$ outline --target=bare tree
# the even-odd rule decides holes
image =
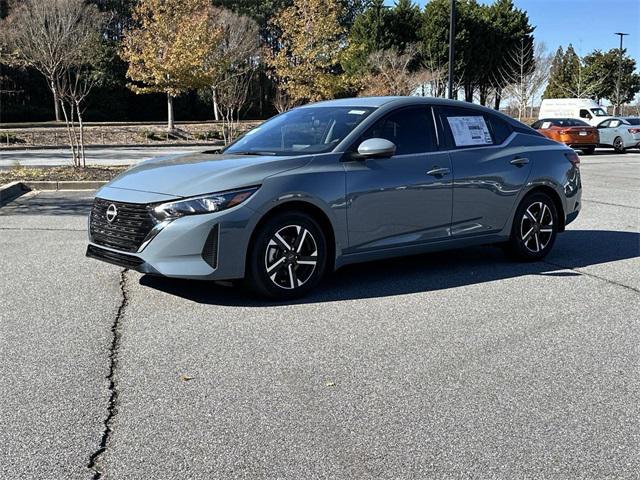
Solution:
[[[549,78],[549,61],[543,44],[536,45],[523,39],[507,56],[507,65],[498,72],[494,84],[503,86],[502,95],[508,98],[514,106],[518,113],[518,119],[520,120],[527,115],[527,109],[532,107],[532,103]]]
[[[433,80],[436,76],[431,72],[426,70],[412,71],[411,67],[417,57],[417,49],[412,44],[405,48],[404,54],[395,49],[382,50],[374,52],[368,57],[368,65],[371,72],[364,82],[366,86],[361,94],[366,96],[389,95],[410,95],[418,88]]]
[[[279,113],[282,113],[287,111],[294,107],[296,103],[286,91],[277,84],[275,88],[275,93],[273,103],[274,106]]]
[[[573,98],[594,98],[598,92],[602,90],[604,84],[611,80],[612,72],[594,81],[587,77],[582,59],[578,59],[577,64],[576,71],[572,77],[572,81],[568,84],[560,86],[564,97]]]
[[[253,73],[257,66],[260,44],[259,28],[256,22],[247,16],[241,16],[227,9],[219,8],[214,16],[214,27],[221,31],[222,35],[217,47],[212,49],[206,60],[207,68],[211,73],[211,93],[214,118],[223,122],[223,136],[226,144],[236,136],[240,112],[246,102]]]
[[[100,40],[99,36],[103,18],[95,5],[91,5],[82,0],[23,0],[2,23],[2,40],[8,45],[14,62],[18,64],[33,67],[45,76],[53,94],[56,116],[56,120],[65,119],[75,166],[85,166],[83,139],[82,105],[95,82],[90,65],[93,64],[95,49]],[[80,122],[78,131],[76,127],[76,121]]]
[[[76,0],[50,0],[46,1],[30,0],[25,0],[16,5],[9,16],[2,22],[3,41],[7,43],[16,63],[32,67],[44,75],[53,94],[56,120],[61,120],[61,115],[59,101],[59,79],[63,75],[73,53],[74,49],[76,21],[82,10],[88,8],[83,2]]]
[[[448,70],[446,64],[441,64],[433,53],[430,45],[427,45],[427,49],[422,52],[421,59],[423,68],[431,73],[431,77],[426,83],[421,86],[421,92],[422,96],[428,95],[434,97],[438,97],[442,98],[446,97],[447,81]],[[456,90],[462,85],[458,84]]]

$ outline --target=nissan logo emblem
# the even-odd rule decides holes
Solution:
[[[118,213],[117,208],[114,204],[110,204],[106,212],[106,218],[109,223],[112,223],[115,219],[116,218]]]

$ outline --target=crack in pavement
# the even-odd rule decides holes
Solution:
[[[110,394],[107,407],[107,415],[104,421],[104,427],[99,446],[98,448],[90,457],[87,467],[93,471],[93,480],[97,480],[101,479],[104,473],[103,457],[109,444],[113,430],[113,423],[117,413],[119,392],[117,382],[118,355],[120,346],[121,333],[120,331],[121,321],[129,301],[127,281],[127,269],[123,269],[120,274],[120,289],[122,299],[115,316],[111,329],[112,335],[112,339],[109,351],[109,371],[106,377]]]
[[[597,279],[603,281],[612,285],[618,286],[632,291],[640,294],[640,289],[610,279],[605,277],[588,272],[578,268],[574,268],[560,264],[551,262],[547,260],[542,260],[542,262],[550,266],[558,268],[572,271],[582,275]]]
[[[583,203],[593,203],[611,206],[615,206],[624,208],[635,209],[640,209],[640,207],[631,206],[627,205],[606,202],[594,200],[583,200]]]

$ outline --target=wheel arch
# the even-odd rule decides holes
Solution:
[[[248,262],[250,257],[249,252],[253,247],[257,231],[268,221],[275,216],[284,212],[288,213],[299,212],[305,213],[315,220],[326,235],[328,253],[327,257],[329,262],[328,266],[328,270],[332,271],[335,269],[336,243],[335,229],[328,215],[319,207],[310,202],[302,200],[290,200],[276,205],[265,212],[254,226],[248,243],[247,252],[245,256],[245,262]]]

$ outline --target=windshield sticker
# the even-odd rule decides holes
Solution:
[[[364,110],[351,110],[347,113],[353,115],[362,115],[366,113],[368,113]]]
[[[463,117],[448,117],[447,119],[451,128],[456,146],[484,145],[493,144],[491,136],[483,116],[465,116]]]
[[[551,122],[550,121],[546,121],[544,122],[543,122],[541,127],[542,129],[546,129],[550,128],[551,124]]]

